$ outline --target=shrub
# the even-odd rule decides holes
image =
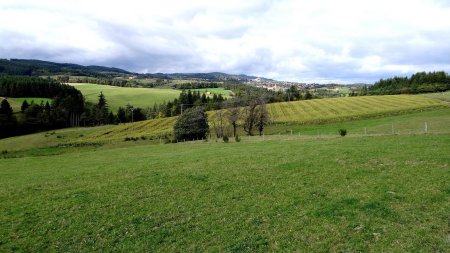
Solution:
[[[202,139],[206,138],[206,136],[209,130],[208,121],[207,116],[203,108],[199,107],[193,107],[195,108],[190,108],[183,112],[183,114],[179,116],[174,126],[174,135],[177,140],[195,140]]]
[[[347,130],[345,129],[339,129],[339,133],[342,137],[346,135],[347,134]]]
[[[236,134],[235,136],[235,140],[236,142],[240,142],[241,140],[239,136],[239,135]]]
[[[224,135],[223,138],[224,143],[228,143],[229,141],[229,137],[226,135]]]

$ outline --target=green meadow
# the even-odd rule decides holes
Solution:
[[[170,101],[176,98],[178,98],[180,91],[172,89],[146,88],[139,88],[119,87],[106,85],[88,84],[73,84],[75,88],[81,91],[88,102],[97,103],[100,92],[103,92],[110,108],[113,112],[117,112],[118,107],[125,107],[128,103],[134,106],[143,108],[152,107],[155,103],[159,104]]]
[[[0,251],[58,251],[69,252],[92,251],[151,251],[156,252],[191,251],[264,252],[270,251],[333,252],[379,251],[400,252],[446,252],[448,248],[448,215],[450,208],[450,134],[431,134],[369,137],[341,137],[306,139],[277,139],[251,142],[244,139],[239,143],[201,142],[155,145],[151,144],[120,147],[88,148],[60,154],[0,159],[0,239]]]

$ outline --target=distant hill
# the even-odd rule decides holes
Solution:
[[[46,61],[27,59],[0,59],[0,75],[25,75],[29,76],[48,75],[59,75],[82,76],[102,78],[109,78],[121,76],[136,76],[140,78],[169,79],[182,79],[208,81],[247,81],[258,78],[254,76],[249,76],[242,74],[236,75],[217,72],[207,73],[147,73],[143,74],[135,73],[121,69],[101,66],[84,66],[76,64],[66,63],[58,63]],[[263,80],[269,80],[271,79],[261,78]]]
[[[243,81],[243,82],[259,78],[255,76],[250,76],[243,74],[236,75],[234,74],[229,74],[218,72],[212,72],[210,73],[155,73],[153,74],[149,73],[143,74],[139,74],[139,77],[144,78],[174,79],[179,80],[181,79],[186,80],[213,81]],[[263,80],[267,80],[274,81],[266,78],[260,78]]]
[[[100,66],[85,66],[68,63],[58,63],[38,60],[16,59],[0,59],[0,75],[26,75],[30,76],[45,75],[67,75],[80,76],[103,77],[113,77],[126,74],[134,74],[123,69]]]

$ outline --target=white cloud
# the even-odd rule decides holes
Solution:
[[[85,64],[101,64],[120,67],[135,71],[164,72],[199,72],[218,71],[258,75],[286,80],[313,81],[370,82],[382,77],[424,70],[449,70],[450,58],[443,56],[450,55],[450,18],[450,6],[444,1],[411,0],[407,1],[359,1],[355,0],[329,1],[324,0],[306,1],[239,1],[181,1],[170,0],[162,1],[110,1],[80,0],[76,1],[46,0],[1,0],[0,8],[0,58],[36,58]]]

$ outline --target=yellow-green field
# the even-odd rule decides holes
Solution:
[[[180,91],[172,89],[144,88],[137,88],[119,87],[106,85],[88,84],[71,84],[83,93],[87,101],[95,103],[98,101],[98,97],[101,91],[105,96],[111,110],[116,112],[119,106],[124,107],[129,103],[135,107],[139,107],[143,108],[152,107],[155,103],[159,104],[173,100],[179,96]]]
[[[318,123],[332,121],[338,121],[363,118],[370,116],[382,115],[404,111],[420,109],[442,105],[442,103],[438,101],[422,97],[409,95],[396,95],[394,96],[376,96],[348,97],[324,99],[319,99],[303,101],[287,102],[269,104],[267,107],[273,121],[278,123],[283,122],[307,123],[314,122]]]
[[[450,102],[450,91],[445,91],[447,92],[428,93],[422,94],[419,95],[424,97],[436,99],[448,102]]]

